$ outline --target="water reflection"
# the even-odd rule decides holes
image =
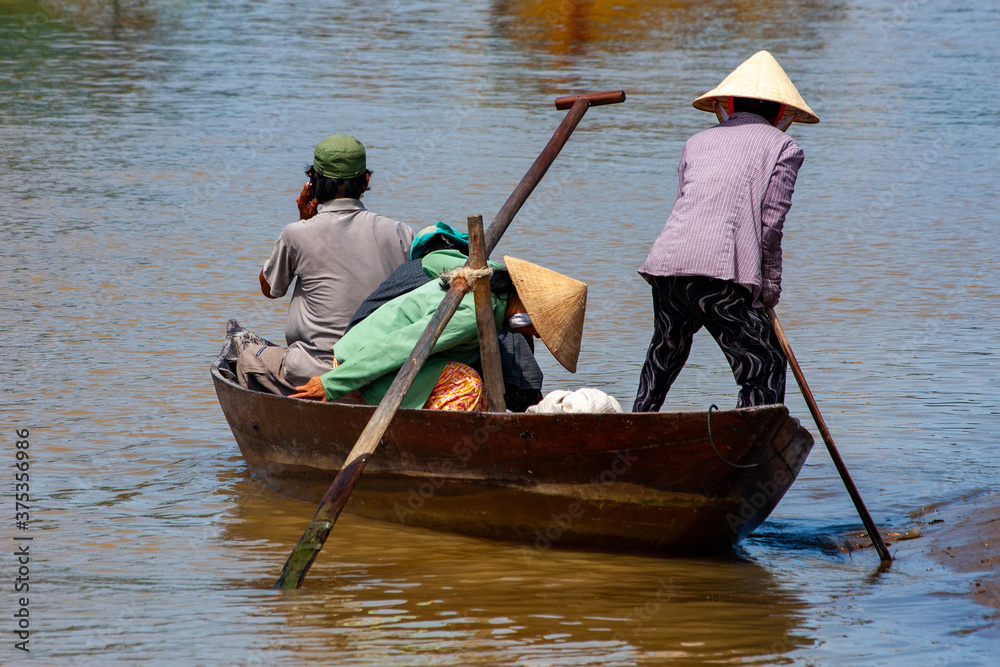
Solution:
[[[168,16],[180,10],[200,3],[190,0],[131,0],[124,3],[119,0],[104,1],[98,0],[5,0],[0,6],[0,15],[10,16],[8,28],[11,32],[29,39],[36,37],[50,29],[69,31],[96,28],[116,30],[145,31],[154,27],[164,16]]]
[[[0,359],[10,379],[0,390],[9,424],[32,428],[39,570],[37,658],[46,663],[132,661],[252,664],[327,662],[374,664],[565,663],[630,664],[716,660],[850,662],[863,644],[876,660],[904,660],[901,645],[921,662],[987,662],[996,649],[977,637],[985,611],[963,597],[975,576],[922,556],[922,540],[902,542],[894,569],[871,584],[871,551],[842,555],[837,538],[859,524],[824,452],[815,452],[771,522],[744,544],[749,562],[643,558],[559,551],[526,561],[519,548],[343,518],[303,592],[282,596],[267,589],[314,508],[275,495],[247,477],[206,372],[232,315],[270,337],[280,337],[287,305],[260,298],[255,278],[279,227],[290,220],[304,162],[317,138],[346,127],[370,141],[378,178],[370,208],[419,225],[495,213],[561,119],[550,100],[583,89],[625,88],[628,103],[591,110],[498,249],[549,265],[591,284],[580,374],[569,376],[543,350],[547,389],[597,386],[629,401],[650,331],[649,292],[634,272],[670,210],[683,139],[713,121],[689,103],[758,48],[772,49],[824,123],[792,132],[808,153],[786,232],[787,290],[779,314],[875,520],[900,530],[913,507],[995,486],[998,466],[995,449],[998,277],[991,212],[997,208],[996,131],[985,118],[998,93],[990,78],[998,9],[984,0],[947,8],[939,3],[678,1],[564,2],[337,2],[306,8],[265,0],[248,3],[163,0],[108,2],[7,0],[0,3],[0,259],[6,280]],[[727,364],[711,339],[699,340],[670,398],[672,410],[726,405],[736,393]],[[948,523],[927,523],[927,541],[954,547]],[[976,109],[941,114],[961,98],[982,100]],[[791,412],[806,416],[805,404],[790,392]],[[366,55],[359,67],[339,66],[359,52]]]
[[[710,0],[703,2],[679,0],[495,0],[492,5],[493,21],[497,32],[519,48],[568,57],[561,63],[570,64],[575,58],[592,54],[653,49],[661,50],[682,49],[700,52],[709,44],[730,39],[735,47],[750,41],[765,42],[778,51],[784,46],[810,41],[817,48],[823,45],[826,23],[844,20],[845,6],[836,0],[813,0],[806,2],[791,0],[763,3],[746,0]]]
[[[482,652],[501,649],[510,659],[539,660],[546,664],[573,664],[585,658],[591,664],[621,664],[636,660],[670,658],[685,661],[750,658],[781,654],[809,644],[800,628],[805,604],[797,593],[757,564],[739,559],[716,560],[642,557],[564,550],[539,553],[515,544],[472,539],[343,515],[300,591],[276,594],[259,612],[279,616],[296,631],[303,657],[322,646],[375,660],[399,652],[416,655],[460,653],[464,664],[496,664]],[[270,565],[257,585],[269,587],[314,510],[312,505],[275,495],[246,476],[230,481],[233,505],[218,521],[224,526],[220,537],[234,554],[249,551]]]

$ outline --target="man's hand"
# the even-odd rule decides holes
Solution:
[[[310,196],[310,184],[308,181],[304,186],[296,202],[301,220],[306,220],[311,218],[317,214],[318,201]]]
[[[311,378],[305,385],[295,387],[297,393],[291,395],[291,398],[296,398],[326,401],[325,391],[319,376]]]

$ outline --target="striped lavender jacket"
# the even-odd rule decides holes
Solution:
[[[677,197],[672,211],[639,272],[644,276],[700,275],[732,281],[747,287],[752,293],[757,306],[777,304],[781,288],[781,245],[783,221],[790,206],[797,174],[804,158],[802,151],[793,139],[753,113],[734,113],[728,121],[697,133],[687,141],[678,166],[679,182]]]

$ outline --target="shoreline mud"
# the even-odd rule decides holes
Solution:
[[[945,568],[959,573],[975,575],[970,581],[968,594],[976,604],[992,608],[994,618],[1000,618],[1000,496],[985,489],[952,500],[921,507],[910,514],[912,525],[903,531],[883,531],[882,536],[891,554],[895,552],[897,543],[916,539],[921,552]],[[840,551],[850,552],[875,550],[866,532],[858,531],[846,536],[837,546]]]
[[[985,491],[965,496],[957,501],[927,507],[914,514],[913,518],[925,524],[924,533],[929,541],[926,553],[939,563],[955,571],[977,575],[970,585],[970,594],[976,603],[991,607],[1000,617],[1000,495]]]

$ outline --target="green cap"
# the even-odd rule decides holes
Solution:
[[[328,178],[341,179],[355,178],[366,171],[366,152],[364,146],[354,137],[341,134],[329,136],[315,147],[313,167],[318,174]]]

